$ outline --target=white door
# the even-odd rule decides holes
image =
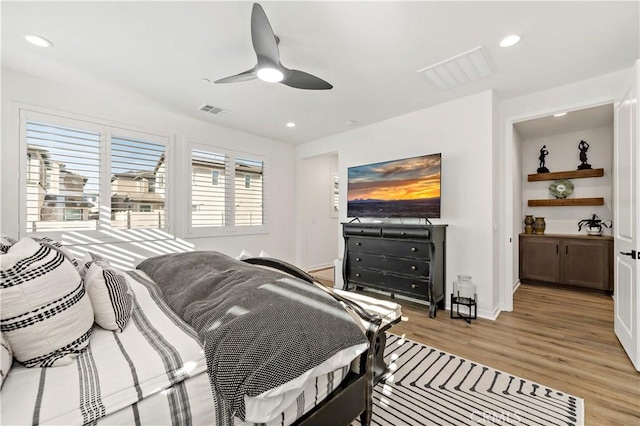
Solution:
[[[614,328],[617,336],[636,369],[640,372],[640,285],[638,271],[640,244],[640,212],[639,208],[640,174],[637,169],[640,165],[640,154],[638,144],[638,123],[639,119],[638,98],[638,89],[640,77],[640,61],[636,61],[626,92],[615,108],[615,131],[613,176],[614,180],[614,236],[615,240],[614,275]]]

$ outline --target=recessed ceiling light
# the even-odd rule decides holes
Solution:
[[[552,115],[555,117],[561,117],[566,115],[568,113],[566,112],[562,112],[564,113],[559,113]]]
[[[52,47],[53,43],[46,39],[40,36],[32,34],[25,34],[25,39],[32,44],[33,44],[40,47]]]
[[[516,35],[510,35],[501,40],[502,41],[498,44],[502,47],[508,47],[512,46],[516,44],[520,41],[520,36]]]
[[[296,126],[297,125],[293,122],[289,122],[285,124],[287,125],[286,126],[290,128],[292,128]]]
[[[348,126],[352,126],[356,124],[358,122],[354,120],[350,120],[346,122],[347,127]]]

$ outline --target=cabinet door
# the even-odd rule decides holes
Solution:
[[[520,242],[520,279],[524,280],[528,279],[533,280],[552,283],[561,283],[560,254],[560,240],[556,238],[540,237],[521,237]]]
[[[565,260],[564,264],[565,280],[565,284],[570,285],[605,290],[611,290],[611,283],[609,277],[610,264],[609,261],[610,256],[609,249],[610,245],[609,241],[579,240],[566,239],[564,251]]]

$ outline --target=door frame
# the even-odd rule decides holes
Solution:
[[[513,294],[519,283],[516,272],[513,267],[513,261],[518,257],[518,235],[514,233],[515,219],[519,222],[523,212],[515,212],[513,208],[514,197],[516,196],[512,179],[512,175],[514,167],[513,158],[515,150],[514,125],[520,122],[548,116],[562,112],[567,112],[589,108],[607,104],[615,104],[616,100],[614,96],[604,96],[568,104],[553,105],[537,110],[506,116],[503,121],[504,141],[502,152],[502,181],[500,185],[501,198],[503,202],[501,215],[503,219],[501,230],[501,243],[499,248],[500,276],[500,287],[499,291],[500,305],[500,310],[509,312],[513,310]],[[520,215],[516,219],[516,214]]]

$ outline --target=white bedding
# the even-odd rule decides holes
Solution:
[[[122,334],[108,331],[95,326],[88,349],[67,366],[46,368],[26,368],[17,363],[12,367],[1,392],[2,401],[1,424],[86,424],[126,407],[199,373],[206,372],[206,361],[201,347],[193,330],[156,303],[145,286],[128,277],[135,295],[135,302],[131,318]],[[174,405],[184,404],[186,396],[177,392],[169,398]]]
[[[89,347],[72,364],[61,367],[28,369],[17,363],[11,369],[0,394],[2,405],[0,424],[48,424],[65,425],[94,423],[109,424],[215,424],[215,407],[207,374],[203,350],[193,329],[176,316],[159,298],[154,287],[148,284],[149,279],[142,271],[134,271],[126,276],[136,297],[131,319],[121,334],[95,327]],[[275,413],[274,420],[266,424],[290,424],[325,398],[343,379],[348,371],[348,365],[311,380],[302,393],[285,407],[281,397],[275,398],[270,406],[269,398],[262,398],[260,410]],[[243,424],[240,420],[236,418],[236,424]]]

